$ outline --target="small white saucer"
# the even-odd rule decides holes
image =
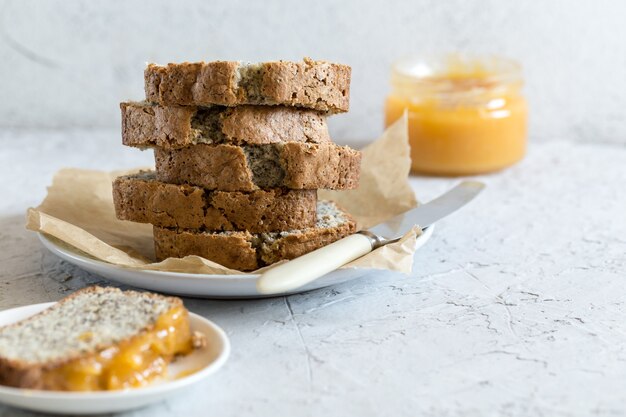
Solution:
[[[24,389],[0,386],[0,403],[34,411],[58,414],[90,414],[119,412],[136,408],[159,401],[205,379],[225,364],[230,352],[230,343],[224,331],[212,322],[191,312],[190,317],[192,330],[202,332],[207,338],[207,346],[177,360],[168,367],[168,376],[162,380],[146,387],[120,391],[82,392],[47,391]],[[4,326],[29,317],[53,305],[55,303],[42,303],[11,309],[0,312],[0,326]]]

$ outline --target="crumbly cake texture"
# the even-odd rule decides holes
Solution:
[[[122,119],[122,141],[124,145],[141,148],[158,147],[175,149],[201,143],[213,144],[228,143],[237,145],[246,144],[262,144],[282,142],[291,142],[326,143],[330,141],[326,120],[326,116],[315,110],[306,110],[282,106],[249,106],[225,107],[221,106],[209,108],[198,107],[162,106],[145,102],[139,103],[125,102],[120,104]]]
[[[210,191],[195,186],[170,184],[157,181],[154,171],[144,171],[137,174],[118,177],[113,184],[113,200],[118,219],[151,224],[161,227],[218,231],[247,230],[252,233],[270,232],[313,227],[316,222],[316,206],[317,194],[316,190],[289,190],[280,188],[247,192],[234,192]]]
[[[224,61],[168,64],[164,66],[149,63],[144,73],[146,100],[164,105],[203,106],[217,105],[234,106],[246,104],[261,105],[282,105],[308,108],[331,113],[347,112],[349,108],[349,95],[351,67],[344,65],[306,58],[300,62],[277,61],[252,64],[230,61]]]
[[[263,145],[234,146],[225,144],[217,145],[200,144],[179,149],[155,148],[155,159],[157,179],[163,182],[177,184],[190,184],[213,190],[218,189],[224,191],[245,191],[281,187],[292,189],[327,189],[344,190],[357,188],[359,183],[361,155],[359,151],[330,143],[318,144],[289,142]]]
[[[115,288],[90,287],[76,292],[40,313],[17,323],[0,328],[0,384],[16,386],[36,386],[37,379],[43,370],[62,365],[72,360],[90,355],[138,335],[152,328],[159,316],[174,308],[182,305],[182,301],[178,298],[131,291],[122,291]]]
[[[170,257],[184,257],[190,255],[196,255],[213,261],[226,267],[242,271],[251,271],[284,259],[292,259],[327,245],[356,232],[356,223],[353,218],[330,201],[319,201],[317,208],[317,222],[315,227],[304,229],[273,233],[252,234],[246,231],[210,233],[154,227],[154,235],[156,255],[159,261]]]

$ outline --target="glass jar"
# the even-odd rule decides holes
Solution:
[[[407,110],[413,172],[438,175],[468,175],[496,171],[511,165],[520,160],[525,153],[527,130],[527,104],[521,92],[523,83],[520,66],[517,62],[499,57],[469,57],[455,54],[421,59],[406,59],[393,64],[391,80],[392,90],[386,101],[385,122],[387,126],[398,120]]]

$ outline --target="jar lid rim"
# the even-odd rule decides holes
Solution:
[[[392,82],[409,83],[416,85],[429,85],[434,87],[440,83],[442,87],[450,84],[451,79],[470,81],[479,79],[482,83],[495,84],[502,84],[522,82],[522,69],[519,61],[496,55],[477,55],[453,53],[451,54],[438,54],[421,56],[406,57],[396,61],[392,66]]]

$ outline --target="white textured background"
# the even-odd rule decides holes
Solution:
[[[152,154],[120,146],[118,101],[142,98],[142,74],[145,61],[298,59],[305,55],[344,62],[353,66],[352,112],[330,120],[337,140],[372,139],[382,130],[382,101],[388,90],[389,64],[397,57],[412,53],[453,50],[501,53],[521,60],[525,66],[534,144],[525,160],[500,173],[477,177],[488,184],[487,190],[466,209],[438,223],[432,240],[416,254],[414,271],[409,277],[377,272],[343,285],[283,298],[249,301],[184,300],[192,311],[213,319],[229,333],[234,351],[226,367],[208,381],[168,401],[124,415],[129,417],[202,416],[288,416],[571,417],[626,416],[626,192],[626,122],[626,1],[441,1],[224,1],[48,1],[0,1],[0,309],[57,299],[99,278],[56,258],[40,245],[35,234],[23,229],[24,210],[39,203],[55,171],[65,166],[111,170],[149,165]],[[420,200],[429,201],[459,180],[415,176],[410,180]],[[36,417],[0,404],[0,417]]]
[[[245,60],[298,59],[305,56],[342,62],[353,66],[352,107],[350,114],[332,119],[332,130],[337,140],[372,139],[382,131],[382,104],[388,89],[389,66],[394,59],[407,54],[455,50],[503,54],[523,61],[531,110],[531,136],[534,140],[557,139],[626,143],[626,10],[626,1],[463,1],[402,1],[238,1],[122,1],[92,2],[72,0],[60,1],[0,0],[0,127],[57,128],[109,128],[119,126],[118,101],[143,97],[142,71],[146,61],[214,60],[218,59]]]

